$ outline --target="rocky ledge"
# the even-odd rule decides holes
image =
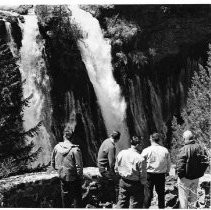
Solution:
[[[53,208],[51,207],[57,208],[61,207],[60,185],[57,173],[54,171],[44,172],[27,174],[11,177],[0,180],[0,207],[26,207],[30,208],[34,207],[39,208],[46,207]],[[83,196],[83,206],[89,208],[110,207],[113,205],[108,202],[103,204],[100,199],[100,195],[102,195],[103,190],[100,184],[99,173],[98,169],[94,167],[84,168]],[[211,175],[208,174],[203,177],[200,180],[198,192],[198,204],[197,204],[199,208],[209,208],[210,204],[210,187]],[[176,177],[171,175],[172,176],[167,177],[166,184],[166,208],[178,208],[178,191],[177,186]],[[155,196],[152,202],[152,206],[157,207],[157,197],[155,192]]]

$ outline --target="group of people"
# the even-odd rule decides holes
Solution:
[[[163,146],[159,133],[153,133],[150,137],[150,141],[151,145],[143,149],[143,138],[135,136],[130,139],[131,147],[123,150],[116,154],[116,144],[119,140],[121,135],[119,131],[113,131],[108,139],[103,141],[98,151],[97,164],[101,177],[102,188],[106,194],[104,198],[109,197],[109,201],[116,203],[116,208],[149,208],[153,197],[153,192],[154,186],[158,197],[158,208],[165,208],[165,178],[169,175],[171,163],[170,154],[167,149]],[[82,186],[83,168],[82,155],[79,146],[75,144],[73,136],[74,128],[69,128],[64,130],[64,141],[56,145],[53,151],[51,163],[53,168],[57,170],[61,181],[61,191],[63,207],[71,207],[73,203],[75,208],[82,208]],[[178,176],[178,188],[180,208],[188,208],[188,197],[192,202],[196,202],[197,187],[199,179],[204,173],[209,164],[206,151],[198,144],[194,141],[194,137],[192,132],[188,130],[183,133],[185,145],[181,149],[178,155],[178,159],[176,167],[176,171]]]
[[[118,141],[120,137],[120,132],[114,131],[109,138],[104,141],[101,146],[98,153],[98,165],[101,176],[110,180],[109,186],[116,185],[115,181],[119,179],[119,192],[117,198],[117,208],[149,208],[153,197],[153,191],[154,185],[156,191],[158,195],[158,204],[159,208],[165,208],[165,176],[169,173],[170,169],[170,155],[167,149],[162,146],[160,135],[157,133],[152,134],[150,137],[151,146],[143,149],[143,139],[139,137],[135,136],[132,137],[130,143],[131,143],[131,147],[127,149],[120,151],[115,159],[115,145],[114,143]],[[116,201],[114,196],[114,201]]]

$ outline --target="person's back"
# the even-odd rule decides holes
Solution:
[[[169,172],[170,168],[169,158],[170,156],[168,150],[164,147],[156,143],[153,143],[152,145],[146,148],[142,151],[142,156],[146,158],[145,159],[147,163],[147,172],[156,173],[165,173]]]
[[[146,167],[144,158],[133,148],[128,148],[130,149],[126,149],[119,152],[117,160],[118,170],[119,175],[124,178],[130,180],[136,181],[140,181],[141,182],[143,176],[143,179],[146,179]],[[142,173],[143,168],[142,167],[144,163],[144,176]]]
[[[72,138],[74,130],[70,127],[66,127],[64,131],[64,142],[61,142],[57,144],[54,148],[52,155],[51,160],[52,167],[58,171],[59,179],[60,177],[61,187],[62,203],[63,207],[67,208],[68,207],[72,207],[72,204],[74,200],[74,207],[81,207],[82,201],[82,191],[81,184],[83,173],[83,168],[82,155],[79,146],[72,143],[73,142],[73,138]]]
[[[208,159],[208,157],[206,151],[198,144],[194,141],[194,136],[191,131],[188,130],[183,133],[183,137],[185,144],[180,150],[178,155],[176,167],[176,171],[178,176],[178,195],[180,203],[180,208],[184,208],[187,209],[188,207],[188,201],[195,207],[196,207],[197,195],[197,190],[199,179],[202,175],[203,176],[205,171],[209,164]]]
[[[99,170],[106,168],[108,170],[114,167],[115,159],[115,146],[114,142],[111,141],[109,137],[108,139],[104,140],[99,149],[98,156],[97,161],[98,159],[98,163],[97,163]]]
[[[133,136],[131,140],[131,148],[124,150],[120,151],[118,155],[117,156],[115,167],[115,172],[118,173],[121,178],[119,184],[119,195],[118,199],[117,208],[130,208],[128,207],[137,208],[142,208],[143,206],[144,194],[144,186],[146,183],[147,176],[146,171],[146,163],[143,157],[141,156],[140,151],[142,148],[140,147],[141,143],[141,139],[135,136]]]
[[[170,160],[170,155],[168,151],[165,147],[161,146],[161,141],[159,133],[155,133],[150,136],[150,138],[151,146],[148,147],[143,150],[141,154],[144,158],[146,160],[147,166],[147,180],[148,184],[146,186],[146,192],[145,199],[144,206],[145,208],[149,208],[151,204],[151,201],[153,197],[153,191],[154,185],[156,191],[158,195],[158,207],[161,208],[165,208],[165,177],[168,172],[169,174],[171,161]]]
[[[184,177],[188,179],[195,179],[199,178],[203,176],[205,171],[209,164],[208,163],[208,157],[206,152],[204,148],[203,148],[197,143],[193,140],[191,140],[187,142],[186,143],[181,149],[178,155],[177,167],[177,171],[178,175],[180,178]]]
[[[98,152],[97,165],[98,166],[101,177],[100,181],[101,183],[102,188],[104,188],[104,192],[102,198],[103,202],[110,201],[116,202],[116,198],[115,187],[117,180],[117,178],[114,171],[116,153],[115,144],[120,138],[121,133],[117,131],[113,131],[109,138],[103,141],[103,142],[100,147]]]

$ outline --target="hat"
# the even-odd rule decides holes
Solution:
[[[183,138],[186,140],[188,140],[192,138],[193,136],[192,132],[190,130],[186,130],[183,134]]]

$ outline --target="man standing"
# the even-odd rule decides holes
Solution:
[[[188,207],[188,199],[189,197],[191,203],[196,206],[197,194],[197,190],[199,179],[199,178],[203,176],[209,164],[208,156],[205,150],[198,144],[194,141],[192,132],[188,130],[183,133],[183,137],[185,142],[185,144],[181,149],[178,155],[178,159],[176,169],[176,171],[178,175],[178,189],[180,205],[180,208],[184,208],[187,209]]]
[[[117,157],[115,166],[115,170],[117,174],[121,177],[119,185],[119,195],[118,199],[117,208],[143,208],[144,192],[144,184],[146,184],[147,178],[146,168],[146,164],[144,159],[139,152],[142,148],[140,148],[141,140],[137,137],[133,136],[131,140],[131,148],[124,150],[120,151]]]
[[[161,146],[162,142],[161,143],[160,135],[157,133],[153,133],[150,137],[151,146],[145,148],[141,154],[143,156],[147,163],[147,183],[145,189],[145,195],[144,208],[149,208],[151,204],[151,201],[153,197],[153,191],[154,185],[156,191],[158,195],[158,207],[161,208],[165,208],[165,177],[167,173],[167,176],[170,170],[170,155],[168,151],[165,147]]]
[[[65,142],[61,142],[56,145],[53,151],[51,161],[52,167],[58,171],[59,177],[61,182],[61,186],[62,204],[64,208],[70,208],[73,202],[74,202],[74,207],[76,208],[80,208],[82,203],[82,188],[81,184],[83,175],[83,170],[82,155],[78,145],[73,144],[73,138],[72,138],[74,130],[74,126],[69,125],[65,128],[63,137]]]
[[[109,138],[103,141],[103,142],[100,147],[97,160],[98,161],[97,166],[98,164],[99,171],[102,177],[101,182],[102,186],[105,190],[105,194],[102,199],[104,200],[102,201],[113,201],[115,204],[116,200],[115,186],[116,176],[114,170],[115,162],[115,158],[116,152],[115,143],[117,143],[119,141],[120,137],[120,132],[116,131],[113,131]]]

